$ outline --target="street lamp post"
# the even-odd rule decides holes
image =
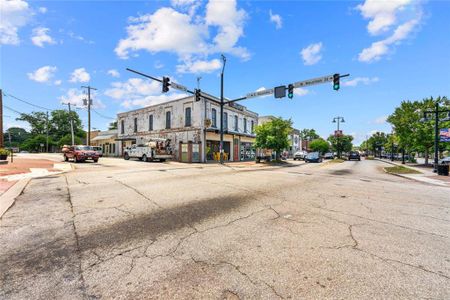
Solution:
[[[220,163],[223,164],[223,156],[224,158],[223,151],[223,134],[224,136],[223,129],[224,122],[223,118],[224,98],[224,71],[226,62],[226,58],[222,53],[221,57],[223,62],[221,76],[221,87],[220,106],[220,133]]]
[[[339,116],[335,117],[334,117],[332,122],[335,123],[337,123],[337,130],[336,134],[337,140],[337,146],[338,158],[342,157],[341,156],[340,149],[340,131],[339,133],[340,127],[340,122],[345,123],[345,121],[343,117]]]
[[[434,152],[434,165],[433,172],[437,172],[438,163],[438,159],[439,151],[438,153],[439,141],[439,122],[442,121],[449,121],[450,119],[450,110],[446,109],[444,109],[440,110],[439,103],[440,102],[436,101],[435,108],[434,110],[430,110],[426,111],[423,112],[423,118],[419,120],[421,121],[419,122],[426,122],[430,120],[428,117],[429,114],[434,114],[435,123]],[[448,114],[446,118],[440,119],[440,113],[446,113]]]

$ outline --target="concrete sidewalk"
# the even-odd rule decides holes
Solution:
[[[404,166],[414,170],[421,173],[419,174],[394,174],[394,175],[409,179],[418,181],[439,186],[443,186],[450,187],[450,176],[441,176],[434,173],[432,168],[420,167],[415,166],[410,164],[406,164],[404,165],[400,163],[393,161],[395,162],[389,160],[376,158],[376,159],[392,165],[399,166]]]

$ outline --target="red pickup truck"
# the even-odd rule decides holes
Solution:
[[[98,153],[94,150],[92,146],[81,145],[77,145],[75,146],[67,146],[63,147],[63,151],[64,159],[65,161],[69,161],[69,159],[73,159],[76,163],[81,162],[83,162],[87,160],[93,160],[94,163],[98,162],[99,157]]]

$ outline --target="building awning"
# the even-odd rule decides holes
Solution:
[[[136,138],[125,137],[123,138],[116,138],[115,141],[130,141],[134,142],[132,141],[136,142]]]
[[[115,135],[101,135],[97,136],[95,138],[91,139],[91,141],[95,141],[104,140],[110,139],[115,137]]]

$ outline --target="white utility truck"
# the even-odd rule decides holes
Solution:
[[[153,138],[148,142],[144,144],[137,145],[135,144],[130,147],[127,147],[124,152],[124,159],[128,160],[131,158],[138,158],[138,159],[146,162],[156,160],[163,162],[167,159],[172,159],[172,150],[170,144],[170,139],[158,138]]]

